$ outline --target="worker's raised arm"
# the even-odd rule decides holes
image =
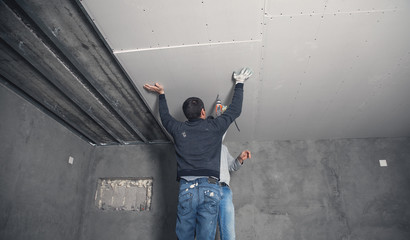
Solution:
[[[170,115],[165,96],[164,88],[161,84],[157,83],[153,84],[155,85],[145,84],[143,87],[147,90],[154,93],[158,93],[159,95],[159,110],[161,121],[164,127],[168,132],[172,134],[175,125],[179,122],[176,120]]]
[[[219,123],[222,128],[221,130],[225,131],[229,126],[236,118],[240,116],[242,110],[243,94],[243,88],[245,80],[247,80],[252,74],[252,70],[249,68],[244,68],[238,73],[234,72],[233,75],[234,80],[235,79],[236,83],[231,103],[228,107],[226,111],[219,117],[216,119]]]

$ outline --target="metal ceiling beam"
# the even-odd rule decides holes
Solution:
[[[4,41],[0,39],[0,60],[3,64],[0,64],[0,79],[3,84],[26,99],[30,99],[29,101],[70,129],[82,135],[88,141],[93,144],[99,145],[118,144],[113,138],[83,111],[58,89],[49,83],[48,80],[29,64],[16,52],[13,49],[6,45]],[[82,122],[81,126],[72,126],[71,122]]]
[[[79,6],[72,1],[64,1],[60,2],[48,1],[16,1],[19,6],[24,10],[42,31],[65,56],[82,75],[87,82],[91,85],[110,106],[127,126],[145,143],[156,141],[170,142],[163,129],[146,104],[136,88],[125,73],[113,55],[108,49],[103,40]]]
[[[42,73],[55,86],[68,96],[96,122],[114,137],[119,142],[123,144],[129,141],[134,141],[138,139],[126,128],[128,127],[121,124],[114,114],[95,91],[72,66],[58,50],[43,37],[41,32],[37,31],[33,25],[29,24],[29,19],[23,19],[24,14],[16,14],[17,9],[12,9],[3,2],[1,2],[0,12],[2,16],[0,29],[2,33],[3,40],[28,61],[32,65]],[[76,124],[83,124],[80,121]]]
[[[77,129],[72,126],[67,122],[64,121],[61,117],[56,115],[55,113],[44,107],[44,105],[37,101],[31,96],[27,94],[19,88],[6,79],[5,77],[0,75],[0,85],[9,89],[27,101],[34,105],[40,110],[58,122],[63,125],[72,132],[79,137],[92,145],[99,145],[98,142],[100,142],[87,137],[86,133],[81,132]]]
[[[5,0],[0,2],[0,47],[1,61],[0,65],[1,83],[10,88],[26,99],[30,97],[30,101],[73,131],[79,134],[90,143],[98,145],[152,143],[171,143],[170,139],[128,76],[106,44],[88,16],[81,10],[81,5],[73,1],[13,1]]]

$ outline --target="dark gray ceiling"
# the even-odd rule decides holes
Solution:
[[[101,145],[170,142],[168,137],[130,80],[93,27],[77,3],[73,1],[0,1],[0,82],[19,93],[92,144]]]

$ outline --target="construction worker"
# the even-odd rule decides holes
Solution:
[[[252,75],[252,71],[248,68],[243,68],[240,73],[234,73],[235,87],[231,103],[226,111],[220,116],[216,118],[206,118],[206,113],[202,100],[196,97],[188,98],[183,104],[183,111],[188,121],[182,122],[176,120],[169,113],[163,86],[158,83],[153,85],[145,84],[144,88],[152,92],[159,94],[159,107],[160,117],[163,125],[173,138],[175,147],[177,163],[177,179],[180,183],[177,216],[176,232],[178,239],[184,240],[193,239],[208,240],[214,239],[215,235],[221,195],[221,188],[219,184],[220,164],[220,158],[222,142],[222,137],[232,122],[240,115],[242,108],[244,82]]]
[[[237,158],[232,157],[229,152],[227,147],[224,145],[222,145],[221,152],[220,175],[220,182],[222,190],[219,212],[218,222],[220,238],[222,240],[235,240],[235,226],[234,207],[232,199],[232,192],[229,186],[230,180],[230,172],[236,171],[240,169],[244,161],[251,158],[251,152],[247,150],[242,151]]]

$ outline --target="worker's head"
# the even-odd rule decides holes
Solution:
[[[183,104],[183,111],[185,115],[188,120],[200,118],[205,119],[206,117],[206,115],[203,102],[200,98],[195,97],[191,97],[187,99],[186,99],[184,103]]]

